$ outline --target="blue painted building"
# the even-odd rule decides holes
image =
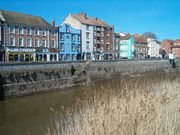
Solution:
[[[81,60],[81,31],[73,28],[70,24],[65,24],[67,23],[63,24],[59,27],[59,60],[62,61],[72,61]]]

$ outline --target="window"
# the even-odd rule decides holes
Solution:
[[[90,45],[88,41],[86,44],[86,49],[90,49]]]
[[[101,31],[104,31],[104,28],[102,26]]]
[[[60,46],[60,51],[63,52],[64,50],[64,43],[61,43]]]
[[[26,47],[31,47],[32,46],[32,42],[31,38],[28,38],[27,41],[26,45],[28,46]]]
[[[16,38],[12,37],[10,39],[10,46],[15,46],[15,39]]]
[[[96,26],[94,26],[94,30],[96,30]]]
[[[19,34],[23,34],[23,28],[21,26],[19,29]]]
[[[53,38],[52,42],[52,46],[54,49],[55,45],[55,40]]]
[[[78,40],[80,43],[81,39],[80,35],[78,35],[78,36]]]
[[[35,35],[39,35],[39,30],[37,29],[35,29]]]
[[[72,54],[72,59],[73,61],[77,59],[76,58],[75,54]]]
[[[109,44],[106,44],[106,47],[109,51],[110,47],[109,49]]]
[[[101,40],[101,44],[104,44],[104,40],[102,38]]]
[[[66,24],[65,27],[66,25],[66,32],[70,32],[70,26]]]
[[[14,26],[10,26],[10,33],[15,33],[15,27]]]
[[[31,35],[31,29],[29,28],[27,28],[27,35]]]
[[[64,39],[64,34],[60,33],[60,40],[63,41]]]
[[[76,35],[72,34],[71,39],[73,41],[75,41],[75,36]]]
[[[44,38],[42,41],[42,47],[46,47],[46,40]]]
[[[97,49],[100,49],[101,47],[101,45],[99,44],[97,44]]]
[[[55,36],[55,30],[52,30],[52,36]]]
[[[94,43],[96,44],[96,39],[94,39]]]
[[[86,39],[90,39],[90,34],[88,33],[86,33]]]
[[[39,39],[35,39],[35,47],[39,47]]]
[[[81,49],[81,45],[79,44],[78,44],[77,50],[79,53]]]
[[[86,30],[89,31],[90,30],[90,26],[88,25],[86,25]]]
[[[69,61],[70,59],[70,54],[66,54],[66,60]]]
[[[96,36],[96,31],[94,31],[94,36]]]
[[[18,41],[19,45],[19,46],[23,46],[23,38],[19,38],[19,43]]]
[[[104,37],[104,32],[101,32],[101,36]]]
[[[71,46],[73,52],[74,51],[76,50],[76,47],[74,43],[73,42]]]
[[[46,36],[46,30],[42,30],[42,32],[41,30],[42,36]]]
[[[65,60],[65,58],[64,54],[61,54],[60,57],[61,60]]]
[[[97,27],[97,31],[100,31],[102,29],[99,27]]]

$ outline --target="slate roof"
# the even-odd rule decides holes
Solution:
[[[36,16],[25,14],[15,12],[3,10],[0,10],[0,16],[2,16],[5,20],[7,23],[18,24],[31,26],[44,27],[53,27],[53,26],[42,18],[38,16]]]
[[[124,35],[126,36],[121,36],[120,39],[123,40],[127,40],[131,38],[133,36],[129,34]]]
[[[163,45],[168,46],[169,46],[169,45],[174,43],[174,41],[170,39],[166,39],[161,42],[161,47]]]
[[[109,25],[103,21],[98,18],[95,18],[87,16],[86,15],[85,13],[81,13],[77,14],[73,14],[71,15],[83,24],[93,25],[98,26],[111,28],[113,27]]]
[[[177,39],[174,43],[174,45],[180,45],[180,39]]]
[[[147,43],[147,38],[145,36],[137,34],[134,34],[135,42],[140,42]]]
[[[120,38],[120,34],[118,33],[114,33],[114,36]]]

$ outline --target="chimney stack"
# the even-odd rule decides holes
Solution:
[[[52,19],[52,24],[55,28],[55,21],[56,20]]]
[[[83,13],[79,13],[86,19],[87,19],[86,13],[85,12],[81,12]]]

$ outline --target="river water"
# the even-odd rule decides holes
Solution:
[[[155,126],[160,126],[166,122],[166,125],[162,126],[163,130],[168,129],[166,132],[168,135],[170,130],[169,127],[174,130],[172,132],[178,133],[178,126],[180,121],[178,121],[179,117],[179,95],[180,97],[179,88],[179,76],[176,72],[175,76],[171,74],[167,75],[162,75],[156,76],[156,72],[152,76],[150,72],[150,77],[145,76],[145,77],[137,79],[123,78],[120,79],[118,78],[111,80],[104,80],[100,82],[82,86],[78,86],[61,90],[35,95],[23,97],[0,101],[0,135],[30,135],[26,133],[31,131],[33,135],[46,135],[47,128],[51,127],[53,114],[50,108],[61,112],[62,105],[64,108],[73,106],[76,102],[76,100],[83,97],[88,95],[94,89],[98,89],[102,87],[110,89],[117,88],[126,89],[128,85],[132,89],[136,88],[138,91],[131,95],[128,93],[129,89],[124,91],[125,100],[119,100],[118,104],[121,103],[127,111],[124,116],[126,116],[129,110],[129,114],[123,123],[127,123],[126,119],[130,119],[130,123],[132,123],[130,118],[137,118],[134,114],[139,115],[140,110],[147,112],[147,116],[151,118],[150,116],[156,120],[153,124],[149,123],[149,126],[152,126],[154,128],[154,124],[157,124],[157,120],[154,118],[160,118],[159,123],[161,124]],[[158,91],[155,91],[155,95],[151,94],[152,88],[157,88]],[[144,111],[144,107],[140,107],[145,103],[145,107],[149,105]],[[147,121],[141,121],[145,123],[141,125],[148,125]],[[120,109],[120,113],[123,114],[123,109]],[[153,110],[155,110],[155,113],[149,113]],[[166,112],[167,117],[163,117]],[[141,97],[142,101],[138,101]],[[134,113],[134,108],[137,113]],[[162,132],[159,130],[158,134]],[[162,90],[162,96],[160,95]],[[160,117],[156,117],[157,114]],[[121,132],[124,134],[127,132]],[[135,95],[136,98],[132,97]],[[138,118],[141,119],[140,115]],[[146,116],[145,114],[141,116]],[[176,127],[174,129],[171,127]],[[130,129],[126,128],[128,129],[128,133]]]
[[[51,121],[52,112],[48,110],[50,109],[48,108],[53,108],[56,110],[60,111],[61,106],[68,107],[72,105],[75,102],[76,98],[80,97],[82,96],[84,91],[86,91],[87,87],[72,87],[74,88],[69,88],[65,90],[61,90],[37,95],[30,96],[17,98],[15,99],[11,99],[3,101],[0,101],[0,135],[23,135],[30,131],[32,131],[33,135],[41,135],[45,134],[46,129],[51,125],[50,121]]]

